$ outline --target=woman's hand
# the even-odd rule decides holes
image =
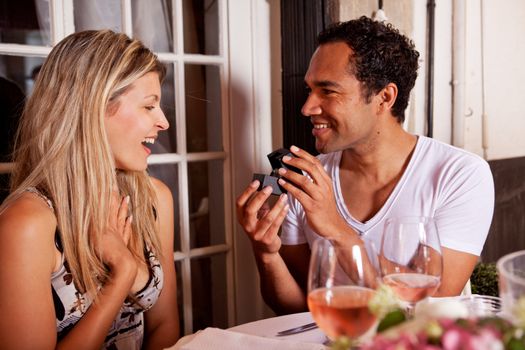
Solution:
[[[255,252],[261,255],[270,255],[278,253],[281,246],[281,241],[278,235],[279,229],[288,211],[287,197],[284,193],[270,210],[265,206],[266,201],[272,192],[272,188],[268,186],[261,191],[255,193],[259,185],[259,181],[254,181],[248,187],[237,199],[236,203],[238,220],[252,242]]]
[[[122,197],[121,199],[117,192],[114,192],[111,199],[108,223],[104,232],[101,233],[95,241],[96,246],[102,260],[110,269],[114,278],[121,273],[127,273],[125,274],[134,278],[130,279],[133,281],[137,272],[137,264],[131,252],[128,248],[128,244],[131,236],[132,230],[131,231],[132,215],[128,216],[129,200],[129,196]]]

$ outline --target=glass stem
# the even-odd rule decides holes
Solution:
[[[407,302],[405,306],[406,314],[407,318],[410,319],[414,317],[415,315],[415,307],[416,303],[412,302]]]

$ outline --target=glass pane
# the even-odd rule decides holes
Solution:
[[[174,73],[173,64],[171,63],[164,63],[166,68],[166,76],[162,84],[162,88],[161,107],[170,125],[168,130],[159,133],[159,138],[155,145],[158,144],[157,148],[153,149],[153,153],[177,153],[176,124],[175,97]]]
[[[13,149],[14,137],[24,105],[25,99],[32,91],[35,78],[45,58],[32,57],[10,56],[0,55],[0,158],[0,162],[10,162]],[[7,197],[9,186],[9,174],[0,174],[0,204]]]
[[[164,182],[170,189],[173,197],[174,215],[174,251],[180,251],[181,249],[180,238],[181,234],[180,229],[179,206],[178,185],[178,181],[179,177],[177,164],[150,164],[148,167],[148,173],[152,176]]]
[[[24,104],[25,98],[32,92],[34,81],[45,58],[33,57],[9,56],[0,55],[0,109],[1,113],[0,124],[0,162],[10,161],[10,155],[17,126]]]
[[[226,259],[226,254],[219,254],[209,257],[193,259],[191,263],[192,285],[193,321],[193,332],[208,327],[228,328],[227,290]]]
[[[79,31],[95,29],[110,29],[117,32],[122,32],[121,0],[73,0],[75,31]]]
[[[185,66],[185,79],[187,142],[187,148],[188,152],[222,151],[221,97],[220,72],[219,67],[215,66],[195,65],[189,64]]]
[[[184,44],[184,52],[189,53],[215,55],[219,55],[219,18],[218,14],[219,8],[218,0],[183,0]]]
[[[190,248],[196,248],[225,243],[224,195],[223,168],[223,160],[215,160],[206,162],[194,162],[188,163],[189,198],[190,220]]]
[[[184,322],[183,299],[183,282],[181,265],[181,261],[177,261],[176,263],[175,261],[175,267],[177,279],[177,299],[179,318],[179,328],[180,332],[179,333],[181,336],[184,335]]]
[[[133,1],[132,6],[133,36],[141,40],[149,48],[156,52],[173,52],[173,24],[171,15],[172,13],[172,0],[151,0],[149,1]]]
[[[2,1],[0,5],[0,42],[5,43],[11,43],[35,45],[43,45],[50,46],[49,36],[50,32],[49,1],[41,0],[18,0],[16,1]]]
[[[7,79],[16,84],[18,88],[22,90],[25,95],[29,95],[32,91],[34,82],[39,71],[45,59],[41,57],[28,57],[18,56],[0,55],[0,77]]]

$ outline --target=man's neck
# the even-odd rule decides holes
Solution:
[[[397,124],[381,130],[366,143],[354,148],[350,148],[343,151],[340,167],[340,171],[351,173],[353,177],[357,177],[378,183],[382,183],[391,181],[393,177],[399,176],[400,171],[404,171],[417,142],[417,137],[409,133],[402,129],[401,125]]]

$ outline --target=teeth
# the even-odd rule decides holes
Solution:
[[[328,128],[331,126],[328,124],[314,124],[314,128],[317,129],[321,129]]]
[[[145,138],[143,142],[144,143],[154,144],[155,143],[155,139],[153,138]]]

